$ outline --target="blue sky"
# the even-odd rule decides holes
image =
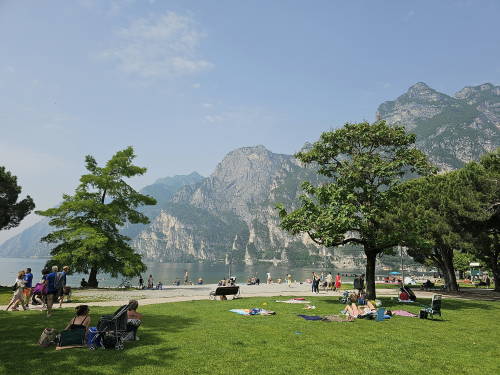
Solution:
[[[315,141],[321,132],[350,121],[373,120],[378,105],[402,94],[414,83],[422,80],[442,93],[453,94],[464,86],[500,82],[500,35],[498,28],[499,1],[300,1],[296,0],[234,1],[217,0],[193,1],[108,0],[40,1],[0,0],[0,163],[17,175],[24,192],[33,196],[40,210],[60,202],[62,192],[71,193],[83,171],[83,155],[92,154],[100,161],[105,161],[116,151],[129,145],[135,146],[138,164],[149,167],[148,174],[132,183],[139,188],[161,177],[195,171],[208,176],[226,153],[238,147],[261,144],[277,153],[294,153],[307,141]],[[0,241],[15,232],[3,232]]]

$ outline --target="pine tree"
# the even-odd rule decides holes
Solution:
[[[149,219],[135,209],[140,206],[156,204],[155,198],[137,193],[124,179],[144,174],[147,169],[131,164],[135,156],[132,146],[116,153],[103,167],[99,167],[93,156],[86,156],[85,160],[88,173],[81,176],[79,185],[76,189],[74,195],[63,195],[63,202],[57,207],[36,213],[50,218],[49,224],[57,229],[41,240],[56,245],[51,251],[51,263],[70,266],[75,272],[89,273],[88,285],[97,288],[97,272],[106,272],[115,277],[119,274],[127,276],[135,276],[146,269],[139,254],[135,253],[128,242],[129,238],[120,234],[119,230],[128,222],[133,224],[138,223],[148,224]]]

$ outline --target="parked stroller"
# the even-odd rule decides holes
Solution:
[[[350,303],[350,293],[352,292],[345,290],[342,295],[339,299],[341,303],[346,304]]]
[[[400,288],[400,299],[403,299],[401,296],[405,294],[407,295],[409,300],[415,302],[417,298],[413,291],[408,285],[405,285],[401,287]]]
[[[129,305],[123,305],[112,315],[105,315],[101,317],[97,325],[96,330],[89,343],[89,349],[94,350],[100,347],[103,347],[109,349],[124,350],[124,338],[128,335],[127,318],[127,313]]]

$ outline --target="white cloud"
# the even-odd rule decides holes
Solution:
[[[179,15],[173,12],[168,12],[162,15],[140,18],[132,22],[129,27],[118,30],[117,35],[117,46],[103,51],[99,57],[115,62],[120,71],[144,78],[166,78],[199,73],[211,69],[213,64],[197,56],[200,42],[206,36],[201,32],[197,30],[197,26],[192,18]]]

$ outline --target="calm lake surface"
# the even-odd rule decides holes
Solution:
[[[145,283],[148,275],[152,274],[156,284],[159,280],[165,285],[171,284],[178,278],[183,281],[184,271],[188,271],[190,280],[194,282],[200,277],[207,283],[212,284],[229,275],[229,266],[222,264],[165,263],[156,263],[146,262],[148,269],[143,275]],[[324,269],[320,268],[290,268],[286,266],[274,266],[270,263],[264,263],[251,266],[245,265],[231,265],[231,274],[237,277],[237,282],[244,283],[249,276],[258,276],[261,281],[265,282],[267,272],[270,272],[273,279],[284,278],[289,272],[294,279],[300,281],[310,278],[312,272],[330,271],[335,274],[338,272],[352,274],[352,270],[347,272],[333,268]],[[41,278],[41,271],[48,259],[18,258],[0,258],[0,285],[9,286],[13,284],[18,271],[30,267],[34,276],[34,283]],[[99,287],[110,287],[119,285],[122,280],[122,277],[114,278],[106,274],[98,274]],[[87,279],[87,275],[74,274],[68,277],[68,285],[73,286],[79,286],[82,278]],[[342,277],[345,282],[352,281],[352,277]],[[138,277],[132,280],[132,285],[138,285]],[[363,270],[355,270],[360,274]]]

